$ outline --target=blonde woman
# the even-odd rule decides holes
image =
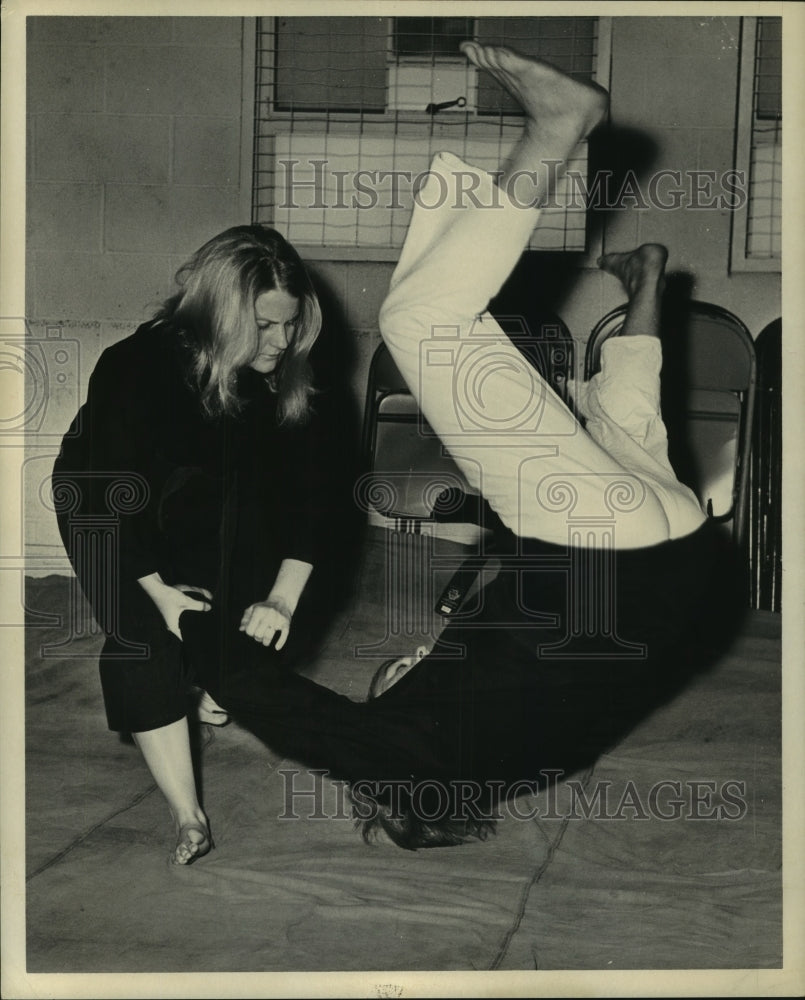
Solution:
[[[171,862],[188,865],[213,846],[208,820],[197,796],[186,714],[194,666],[183,644],[179,620],[184,612],[202,616],[215,608],[217,665],[225,669],[230,636],[240,634],[272,657],[285,646],[295,610],[313,567],[315,543],[316,422],[312,418],[313,386],[309,355],[321,329],[321,311],[307,272],[295,250],[274,229],[241,225],[212,238],[178,271],[178,289],[152,320],[103,353],[90,379],[87,400],[68,431],[54,469],[54,493],[62,536],[79,581],[106,636],[99,663],[109,729],[131,733],[170,807],[177,829]],[[223,722],[227,715],[204,693],[199,708],[205,721]],[[112,516],[116,524],[113,543],[104,529]]]

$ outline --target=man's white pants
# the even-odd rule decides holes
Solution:
[[[601,373],[578,390],[577,404],[587,421],[586,430],[506,336],[486,309],[525,248],[539,211],[519,207],[493,186],[493,179],[450,154],[438,154],[415,208],[406,241],[379,318],[382,336],[428,422],[441,439],[472,487],[480,491],[515,535],[556,543],[629,548],[648,546],[691,533],[706,520],[693,493],[678,481],[668,461],[666,431],[659,412],[660,343],[654,336],[613,338],[603,346]],[[468,171],[480,178],[470,197],[465,183]]]

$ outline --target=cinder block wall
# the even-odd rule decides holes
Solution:
[[[250,151],[243,109],[244,88],[249,108],[252,82],[244,77],[243,18],[233,17],[32,17],[28,19],[27,60],[27,190],[26,315],[30,331],[50,356],[58,339],[65,343],[70,375],[65,383],[48,380],[46,418],[26,468],[26,552],[61,554],[53,515],[38,499],[39,480],[48,474],[58,443],[86,392],[87,380],[102,349],[132,332],[172,290],[174,273],[187,256],[216,232],[250,220]],[[343,329],[351,332],[350,369],[355,408],[363,395],[369,359],[378,339],[375,322],[392,266],[368,262],[314,262],[312,268]]]
[[[46,442],[66,428],[85,392],[87,379],[102,349],[133,331],[171,291],[175,271],[186,256],[217,231],[249,219],[249,192],[241,190],[242,19],[236,18],[118,17],[33,17],[28,19],[27,74],[28,153],[27,164],[26,310],[29,327],[51,356],[59,331],[77,375],[61,385],[52,376],[47,389]],[[36,555],[60,548],[51,513],[38,502],[27,502],[27,550]],[[46,471],[54,449],[38,449],[26,467],[30,479]]]
[[[244,218],[240,183],[241,151],[242,22],[239,18],[49,17],[28,20],[28,113],[29,123],[27,267],[27,314],[34,323],[60,322],[82,339],[85,363],[92,364],[100,349],[146,317],[170,291],[173,273],[185,256],[213,233]]]
[[[51,341],[59,332],[77,358],[77,376],[61,386],[52,382],[46,423],[54,438],[67,426],[85,392],[87,378],[102,348],[130,333],[171,290],[173,275],[181,262],[208,237],[229,226],[249,221],[249,148],[243,137],[252,81],[244,79],[243,18],[234,18],[115,17],[28,18],[27,317],[35,337]],[[650,168],[729,170],[733,165],[739,22],[737,18],[623,18],[613,21],[611,101],[613,125],[642,132],[656,147]],[[604,249],[624,249],[650,239],[670,244],[670,266],[695,275],[694,295],[725,305],[740,314],[755,335],[780,312],[780,279],[774,274],[728,274],[730,213],[649,210],[608,212],[602,234]],[[311,266],[346,336],[347,373],[356,407],[362,398],[369,359],[378,340],[376,318],[393,266],[387,262],[315,260]],[[614,281],[591,269],[581,271],[569,297],[557,306],[575,337],[585,340],[594,321],[624,298]],[[28,503],[26,539],[30,552],[61,552],[51,512],[37,502]],[[56,449],[43,448],[30,466],[30,495]]]

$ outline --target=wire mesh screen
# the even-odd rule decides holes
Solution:
[[[402,244],[412,210],[435,152],[448,151],[489,172],[497,170],[520,135],[524,121],[518,108],[495,82],[470,66],[457,47],[464,38],[515,45],[519,50],[545,58],[571,74],[590,79],[596,71],[597,19],[586,17],[546,18],[479,18],[282,17],[259,19],[257,32],[253,220],[274,225],[298,245],[327,248],[370,248],[393,255]],[[532,239],[532,249],[585,250],[587,146],[580,143]]]
[[[782,19],[778,17],[759,17],[755,42],[752,129],[749,189],[749,210],[746,251],[748,257],[780,259],[781,253],[782,205]]]

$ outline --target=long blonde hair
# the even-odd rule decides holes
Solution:
[[[179,270],[175,278],[181,290],[165,302],[155,318],[171,323],[183,336],[192,350],[191,381],[199,392],[203,410],[210,416],[237,413],[242,405],[237,389],[237,373],[250,365],[259,350],[259,338],[254,309],[257,297],[267,291],[282,290],[300,302],[294,332],[278,368],[266,378],[278,397],[278,416],[280,423],[297,424],[307,420],[314,391],[309,356],[321,328],[322,317],[318,299],[306,269],[294,248],[277,231],[257,224],[233,227],[207,241]]]

